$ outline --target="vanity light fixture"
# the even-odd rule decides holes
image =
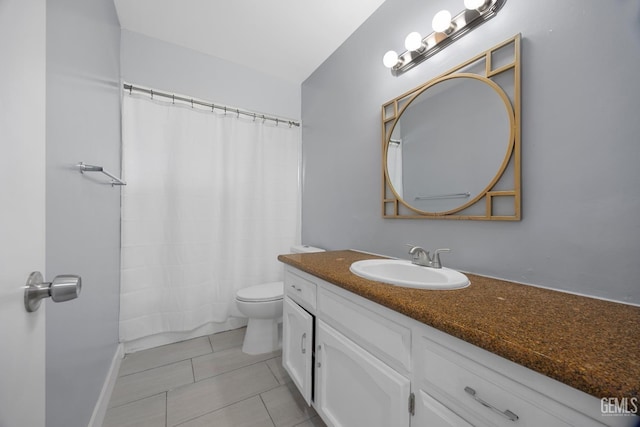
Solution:
[[[399,62],[399,58],[397,52],[391,50],[386,53],[383,57],[383,63],[387,68],[391,68],[395,66]]]
[[[444,9],[435,15],[432,21],[433,32],[424,38],[417,32],[410,33],[405,40],[405,52],[399,54],[395,51],[391,50],[384,55],[383,62],[386,67],[391,69],[393,75],[401,74],[412,68],[467,33],[472,29],[495,16],[507,0],[464,0],[465,10],[452,17],[451,13]]]
[[[434,32],[439,33],[447,33],[451,32],[454,28],[452,24],[452,17],[451,13],[447,10],[440,10],[434,17],[432,21],[432,28]]]
[[[490,2],[486,0],[464,0],[464,2],[465,8],[470,10],[477,9],[483,9],[487,7]]]
[[[409,51],[415,51],[424,50],[425,47],[422,41],[423,39],[420,33],[416,32],[411,32],[413,33],[408,34],[405,40],[405,48]]]

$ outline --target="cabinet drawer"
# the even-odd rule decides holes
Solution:
[[[421,388],[477,426],[505,427],[514,425],[535,427],[544,426],[601,426],[602,424],[563,405],[558,402],[504,376],[422,336],[416,343],[419,347],[416,366],[416,378]]]
[[[410,328],[397,323],[321,287],[318,297],[318,309],[323,319],[339,330],[345,335],[397,370],[403,372],[408,372],[411,368],[411,332]]]
[[[315,311],[316,305],[316,284],[286,269],[284,279],[285,294],[304,307],[309,310]]]

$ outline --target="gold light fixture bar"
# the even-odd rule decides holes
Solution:
[[[440,11],[434,17],[432,24],[434,31],[420,40],[420,35],[416,33],[410,33],[405,41],[405,47],[408,49],[399,55],[392,51],[387,52],[383,59],[385,66],[389,67],[393,75],[399,75],[409,70],[463,36],[476,27],[494,17],[507,0],[465,0],[465,9],[454,17],[447,11]]]

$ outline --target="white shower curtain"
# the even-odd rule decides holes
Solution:
[[[277,254],[288,253],[291,245],[299,242],[299,185],[300,130],[295,127],[239,117],[232,113],[224,114],[152,100],[144,96],[125,94],[123,101],[123,177],[128,182],[122,193],[122,237],[120,339],[124,342],[167,332],[191,331],[209,323],[227,321],[237,288],[282,279],[282,266],[277,260]]]

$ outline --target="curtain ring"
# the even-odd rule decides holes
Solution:
[[[191,104],[191,108],[194,108],[194,103],[193,99],[190,100]]]
[[[256,115],[254,112],[253,117],[253,121],[254,123],[256,119]]]
[[[240,112],[239,109],[236,110],[237,114],[237,115],[238,120],[240,116]]]
[[[131,85],[130,84],[129,89],[130,95],[132,95],[132,90],[133,86]]]
[[[227,108],[225,105],[224,110],[224,114],[226,117],[227,112]]]
[[[279,124],[279,120],[280,119],[276,118],[276,126],[280,125]]]
[[[266,120],[264,113],[262,116],[262,123],[264,124]]]
[[[154,94],[152,88],[150,91],[151,98],[153,101],[153,98]]]
[[[175,94],[172,94],[172,104],[175,104]]]

